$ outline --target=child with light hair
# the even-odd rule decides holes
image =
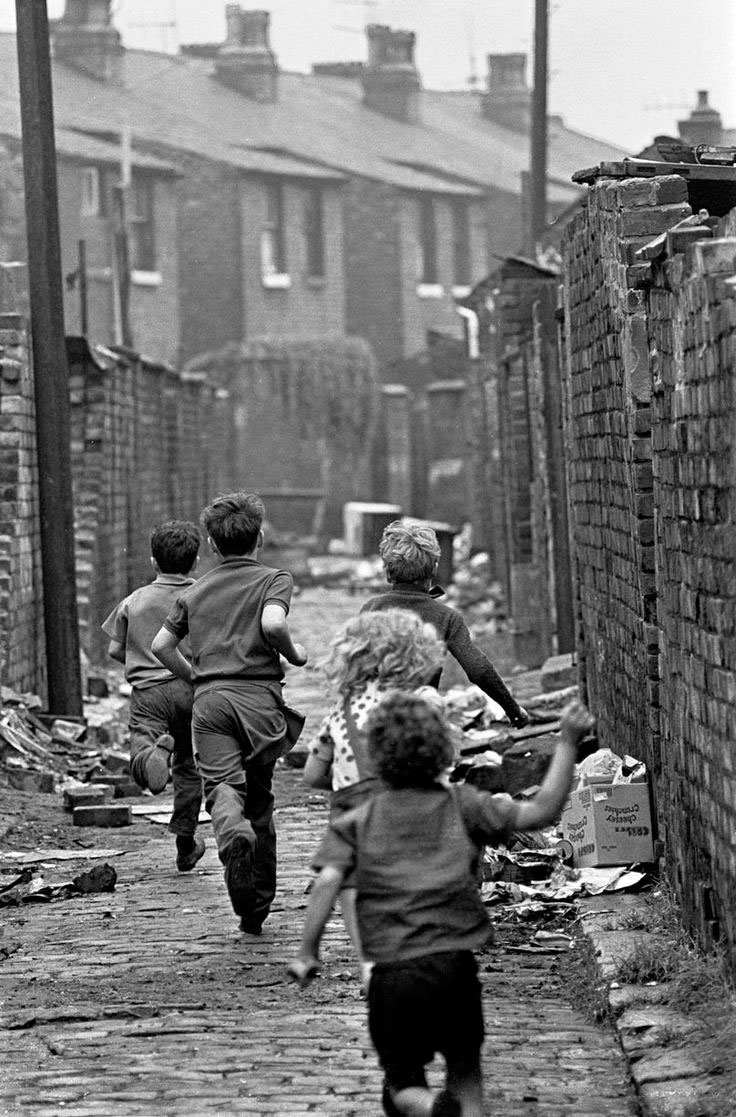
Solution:
[[[457,610],[437,600],[445,591],[434,583],[441,553],[435,530],[420,521],[395,520],[384,529],[379,548],[386,578],[391,588],[366,600],[360,614],[393,609],[410,610],[434,626],[449,652],[466,673],[468,680],[500,705],[514,728],[521,728],[527,724],[528,715],[511,694],[491,661],[473,640],[465,620]],[[440,684],[441,665],[429,683],[436,687]]]
[[[434,628],[416,614],[404,610],[391,609],[380,612],[361,614],[347,623],[333,640],[323,668],[338,697],[309,745],[304,777],[311,786],[331,789],[331,818],[355,806],[380,786],[380,780],[366,746],[365,725],[371,711],[388,691],[398,689],[422,694],[436,704],[441,702],[436,690],[426,685],[441,667],[445,649]],[[363,958],[355,915],[355,893],[348,879],[340,896],[343,919],[360,962],[362,982],[367,985],[371,968]]]

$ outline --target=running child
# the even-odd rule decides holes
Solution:
[[[201,538],[197,525],[190,521],[173,520],[156,525],[150,533],[151,564],[156,576],[153,582],[137,589],[118,604],[102,624],[102,629],[110,639],[108,655],[124,665],[126,680],[131,687],[129,723],[131,774],[137,784],[157,794],[164,790],[171,770],[175,800],[168,829],[176,835],[177,868],[181,873],[192,870],[205,851],[205,842],[195,835],[202,798],[202,782],[193,760],[191,728],[193,690],[191,684],[165,668],[152,652],[151,645],[179,592],[194,583],[191,573],[197,562]]]
[[[556,821],[571,786],[579,743],[593,727],[591,715],[577,700],[566,707],[561,719],[561,740],[536,796],[526,801],[441,782],[440,776],[453,755],[448,725],[438,709],[416,695],[393,692],[372,711],[367,725],[368,751],[385,786],[350,811],[332,820],[313,863],[319,873],[309,900],[299,952],[287,970],[303,987],[319,972],[319,943],[337,896],[348,874],[354,875],[357,892],[357,917],[365,957],[375,962],[368,990],[369,1031],[385,1075],[382,1101],[386,1114],[420,1117],[484,1117],[480,1058],[484,1032],[480,989],[474,952],[488,941],[492,928],[476,884],[476,870],[483,845],[505,842],[513,831],[542,828]],[[446,1062],[445,1088],[435,1095],[428,1087],[424,1069],[438,1052]]]

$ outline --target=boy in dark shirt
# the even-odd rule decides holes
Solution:
[[[423,620],[433,625],[449,651],[466,673],[468,679],[502,707],[514,728],[523,728],[528,722],[528,714],[515,700],[490,660],[474,642],[463,618],[457,610],[436,600],[445,592],[433,583],[441,553],[436,534],[428,525],[395,520],[384,529],[379,549],[387,580],[392,588],[367,600],[360,612],[398,608],[417,612]],[[431,682],[435,687],[439,684],[441,668]]]
[[[202,521],[218,564],[179,594],[153,644],[154,654],[174,673],[194,683],[193,738],[198,767],[204,781],[205,796],[232,906],[245,933],[260,934],[276,890],[276,836],[273,820],[272,778],[276,760],[295,742],[287,739],[280,654],[292,665],[303,666],[308,658],[302,645],[293,643],[287,621],[293,587],[292,575],[285,571],[266,567],[256,558],[263,541],[264,504],[256,494],[238,492],[219,496],[202,512]],[[177,645],[187,636],[192,650],[191,666],[181,654]]]
[[[429,1117],[484,1117],[480,1055],[484,1034],[479,981],[473,952],[487,942],[492,929],[475,881],[481,847],[505,841],[512,831],[541,828],[556,820],[571,786],[579,741],[590,731],[593,719],[579,702],[572,702],[562,714],[560,744],[536,796],[521,802],[463,785],[444,784],[439,778],[454,754],[448,726],[437,708],[414,694],[393,692],[372,711],[368,723],[368,747],[385,787],[349,812],[333,817],[313,865],[320,872],[311,893],[299,953],[287,970],[304,987],[319,970],[319,942],[346,874],[353,874],[357,891],[357,918],[365,957],[374,963],[368,991],[369,1030],[385,1074],[382,1105],[388,1115],[414,1114]],[[438,1051],[446,1059],[446,1088],[434,1095],[427,1085],[424,1069]]]
[[[129,726],[130,738],[131,775],[139,785],[156,793],[162,792],[168,782],[170,766],[174,791],[174,803],[169,828],[176,836],[178,870],[183,872],[192,870],[205,851],[205,842],[195,835],[202,798],[202,782],[193,760],[191,734],[192,686],[166,669],[152,653],[151,645],[180,590],[194,583],[189,574],[196,564],[201,540],[197,525],[189,521],[169,521],[153,527],[150,538],[151,563],[156,575],[155,581],[136,590],[122,601],[103,622],[102,629],[110,639],[108,654],[124,665],[126,681],[131,685]]]

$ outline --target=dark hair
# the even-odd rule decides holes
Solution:
[[[392,788],[425,787],[431,786],[442,771],[452,763],[454,750],[448,726],[440,711],[422,697],[397,691],[387,695],[371,712],[366,724],[368,747],[381,777]]]
[[[240,492],[219,495],[202,511],[202,524],[220,553],[225,556],[249,554],[255,547],[265,514],[265,509],[262,499],[256,494]]]
[[[192,569],[197,557],[201,541],[200,531],[197,525],[191,521],[173,520],[154,525],[150,534],[150,545],[151,553],[161,573],[186,574]]]

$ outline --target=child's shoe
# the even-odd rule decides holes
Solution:
[[[187,852],[183,852],[179,847],[179,839],[177,839],[177,852],[176,867],[179,872],[186,872],[191,871],[204,854],[206,847],[204,840],[199,837],[194,837],[191,841],[191,849]]]
[[[260,936],[262,932],[262,922],[259,921],[247,916],[243,916],[240,921],[240,930],[243,932],[251,935]]]
[[[175,743],[173,738],[168,732],[159,736],[146,756],[143,766],[143,773],[146,785],[154,794],[160,793],[166,787],[169,777],[171,758]]]
[[[460,1102],[454,1094],[445,1089],[439,1092],[435,1097],[431,1111],[431,1117],[462,1117],[462,1107]]]
[[[225,880],[234,913],[247,919],[251,917],[255,901],[255,883],[253,850],[249,841],[243,836],[236,836],[227,852],[225,867]]]

